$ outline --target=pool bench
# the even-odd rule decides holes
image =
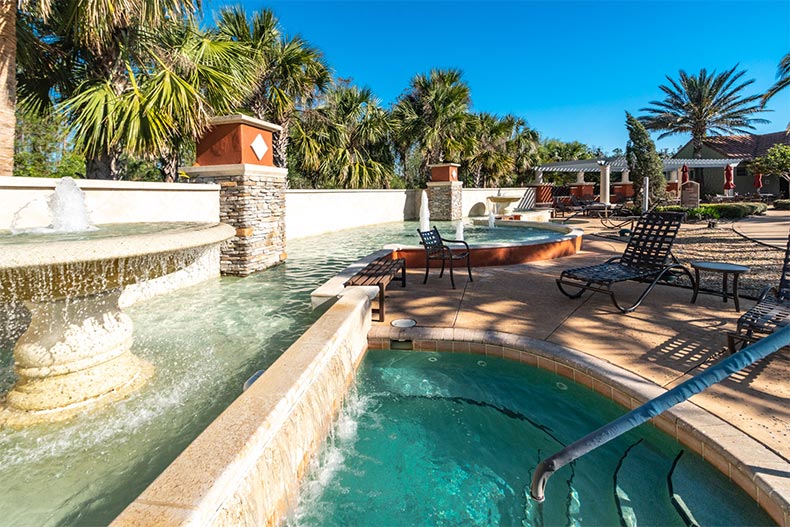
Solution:
[[[393,279],[401,282],[402,287],[406,287],[406,267],[404,258],[392,259],[388,257],[382,257],[374,260],[368,264],[351,278],[345,282],[344,286],[379,286],[378,305],[378,321],[383,322],[385,313],[385,289]]]

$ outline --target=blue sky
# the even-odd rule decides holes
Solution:
[[[413,75],[435,68],[460,68],[471,89],[473,109],[503,115],[510,112],[525,118],[545,138],[576,140],[609,151],[626,145],[625,110],[639,116],[639,109],[663,97],[658,85],[666,83],[666,74],[676,79],[679,69],[696,74],[701,69],[723,71],[738,64],[754,82],[745,93],[759,93],[773,85],[779,60],[790,51],[790,0],[772,1],[571,1],[567,0],[491,2],[471,1],[345,1],[247,0],[240,3],[250,12],[265,8],[273,9],[287,34],[298,34],[323,51],[335,75],[352,78],[355,84],[370,87],[386,107],[404,91]],[[783,130],[790,120],[790,88],[769,102],[771,112],[761,115],[772,123],[757,126],[757,134]],[[690,138],[674,136],[657,142],[659,148],[678,148]],[[203,2],[208,20],[212,11],[231,2],[209,0]]]

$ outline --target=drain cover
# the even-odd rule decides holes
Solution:
[[[396,319],[391,322],[391,325],[394,327],[407,328],[416,326],[417,322],[413,319]]]

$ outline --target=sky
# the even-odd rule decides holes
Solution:
[[[337,77],[351,78],[354,84],[370,88],[386,108],[405,91],[414,75],[436,68],[459,68],[470,87],[473,111],[522,116],[544,138],[577,141],[608,151],[626,146],[625,111],[642,116],[641,109],[664,97],[659,85],[668,84],[667,76],[677,80],[680,69],[697,75],[702,68],[720,73],[738,65],[738,71],[746,70],[743,80],[755,79],[744,91],[745,96],[763,92],[775,83],[778,63],[790,50],[790,1],[705,1],[701,0],[625,1],[565,0],[543,1],[379,1],[203,0],[207,21],[222,6],[241,3],[249,13],[266,8],[273,10],[287,35],[299,35],[321,51]],[[756,126],[755,134],[783,131],[790,121],[790,87],[772,99],[761,117],[772,122]],[[653,134],[658,148],[677,149],[691,138],[686,135],[676,135],[660,140]]]

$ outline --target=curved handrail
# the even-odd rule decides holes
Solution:
[[[544,491],[549,478],[557,470],[596,448],[612,440],[716,383],[785,347],[790,345],[790,326],[786,326],[723,360],[714,366],[664,393],[589,434],[542,461],[535,469],[530,488],[530,495],[537,503],[545,500]]]

